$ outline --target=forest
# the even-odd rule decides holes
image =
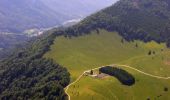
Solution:
[[[56,34],[50,34],[50,33],[39,37],[35,39],[30,40],[27,45],[19,48],[15,48],[13,51],[13,55],[11,55],[1,60],[0,65],[0,99],[3,100],[15,100],[42,99],[55,100],[56,98],[60,100],[63,100],[67,98],[63,88],[67,86],[69,84],[70,80],[70,75],[67,70],[67,69],[60,65],[55,63],[52,60],[43,58],[43,54],[48,51],[51,44],[53,44],[53,40],[56,38]]]

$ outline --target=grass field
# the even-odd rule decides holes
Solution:
[[[170,51],[166,48],[165,44],[158,44],[154,42],[144,43],[140,41],[129,42],[125,41],[122,44],[122,38],[115,32],[108,32],[104,30],[100,30],[100,34],[95,33],[97,32],[92,32],[92,34],[79,37],[75,37],[70,39],[61,37],[56,38],[54,45],[51,46],[51,50],[45,56],[45,57],[54,59],[58,63],[66,67],[71,74],[71,78],[73,82],[83,71],[87,70],[105,65],[116,64],[123,64],[128,65],[150,74],[161,76],[165,77],[170,76]],[[170,80],[159,80],[142,74],[135,71],[129,70],[131,69],[124,68],[132,73],[139,81],[134,86],[130,87],[125,86],[121,85],[119,81],[111,77],[107,78],[103,80],[99,79],[95,79],[88,77],[84,77],[77,83],[68,90],[72,100],[112,100],[113,98],[117,98],[121,100],[146,100],[148,96],[148,98],[154,98],[164,100],[169,100],[170,96],[166,92],[165,94],[163,90],[165,86],[170,86]],[[150,50],[156,54],[147,55]],[[163,96],[156,97],[160,95]],[[137,43],[137,48],[136,46]]]
[[[147,100],[147,98],[150,98],[152,100],[170,100],[170,95],[169,97],[170,91],[166,92],[164,91],[164,87],[166,87],[170,88],[170,80],[166,80],[153,78],[142,74],[130,69],[124,68],[126,70],[135,76],[136,81],[135,85],[129,87],[129,86],[122,85],[118,80],[112,77],[108,77],[103,79],[98,79],[85,76],[78,82],[74,85],[70,87],[69,92],[72,98],[70,99],[75,100],[118,100]]]

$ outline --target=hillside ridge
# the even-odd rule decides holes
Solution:
[[[158,42],[158,43],[162,42],[166,42],[168,47],[170,46],[170,36],[169,34],[170,30],[169,25],[170,27],[170,5],[169,1],[165,0],[121,0],[109,7],[89,16],[83,20],[79,23],[73,26],[68,28],[63,31],[64,35],[69,37],[74,36],[79,36],[83,34],[87,34],[94,30],[98,31],[98,29],[104,29],[110,31],[116,31],[123,37],[127,40],[130,41],[137,39],[147,42],[148,41],[154,40]],[[56,29],[52,30],[55,31],[55,30]]]

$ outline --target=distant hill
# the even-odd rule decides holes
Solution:
[[[18,33],[28,29],[37,28],[42,28],[51,27],[62,24],[64,22],[71,19],[82,17],[84,17],[94,12],[112,4],[116,0],[106,0],[105,2],[102,0],[93,0],[95,1],[89,0],[63,0],[15,0],[0,0],[0,32],[18,32]]]
[[[55,12],[51,10],[42,3],[41,1],[37,0],[1,0],[0,3],[0,30],[4,32],[18,32],[18,33],[23,31],[27,29],[33,28],[37,28],[50,26],[55,25],[61,21],[65,19],[65,17],[60,14],[58,14]],[[59,20],[56,20],[57,19]]]
[[[83,33],[87,33],[92,30],[98,29],[99,28],[103,28],[110,31],[116,31],[120,33],[124,38],[128,40],[139,39],[145,41],[154,40],[158,42],[167,42],[167,45],[170,46],[170,2],[167,0],[120,0],[115,4],[93,15],[88,17],[84,20],[71,28],[67,29],[67,30],[69,34],[67,35],[78,35]]]

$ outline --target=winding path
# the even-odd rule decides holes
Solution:
[[[170,77],[166,77],[158,76],[147,73],[144,72],[135,68],[131,67],[127,65],[117,65],[115,66],[120,66],[128,68],[136,71],[145,75],[159,79],[163,79],[167,80],[170,79]]]
[[[108,66],[119,66],[131,69],[143,74],[147,76],[153,77],[154,78],[167,80],[170,79],[170,77],[166,77],[158,76],[147,73],[144,72],[135,68],[131,67],[127,65],[113,64],[111,65],[105,65]],[[96,70],[104,67],[106,66],[101,66],[103,67],[99,67],[92,69],[84,71],[75,81],[71,83],[66,87],[65,88],[65,93],[67,94],[68,98],[68,100],[71,100],[70,96],[68,92],[69,87],[79,81],[86,72],[90,72],[92,70]],[[117,100],[119,99],[115,96],[115,97]]]

